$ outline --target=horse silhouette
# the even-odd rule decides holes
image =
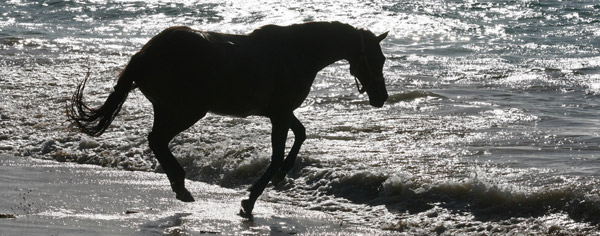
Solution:
[[[117,115],[131,90],[138,88],[153,105],[154,113],[153,127],[148,137],[149,145],[166,174],[177,199],[186,202],[195,201],[184,185],[185,171],[168,148],[168,144],[176,135],[190,127],[209,112],[240,117],[255,115],[268,117],[272,124],[272,153],[271,162],[263,176],[249,188],[249,198],[242,201],[241,215],[250,216],[256,201],[270,181],[279,182],[293,166],[301,145],[306,138],[305,128],[292,112],[304,102],[318,71],[339,60],[346,59],[350,64],[350,73],[355,76],[355,82],[360,93],[367,92],[370,104],[381,108],[388,97],[382,71],[385,59],[379,44],[387,36],[387,32],[378,36],[369,31],[337,22],[310,22],[286,26],[266,25],[246,35],[239,35],[200,31],[182,26],[168,28],[152,38],[131,59],[119,76],[118,82],[102,106],[93,109],[83,102],[83,92],[90,73],[79,84],[67,107],[67,115],[83,132],[91,136],[100,136]],[[295,136],[293,146],[285,159],[285,144],[290,128]]]

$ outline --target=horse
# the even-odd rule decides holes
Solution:
[[[114,89],[100,107],[92,108],[84,102],[84,89],[90,73],[79,83],[72,97],[67,104],[67,117],[84,133],[91,136],[99,136],[106,130],[117,115],[131,90],[138,88],[151,103],[154,111],[153,126],[147,138],[150,148],[166,174],[177,199],[186,202],[193,202],[194,198],[184,185],[185,171],[169,149],[168,144],[179,133],[189,128],[208,113],[241,117],[246,117],[251,115],[268,117],[272,125],[271,138],[272,152],[271,161],[265,172],[249,189],[249,197],[241,202],[240,215],[251,216],[256,201],[271,180],[275,186],[293,166],[298,153],[306,137],[305,128],[293,113],[304,101],[318,72],[335,61],[346,60],[350,65],[350,72],[360,93],[367,93],[370,105],[382,108],[388,96],[382,71],[385,59],[379,44],[389,33],[377,35],[368,30],[337,22],[309,22],[287,26],[267,25],[259,28],[246,35],[229,34],[197,30],[184,26],[169,27],[152,38],[133,56],[120,74]],[[294,135],[293,145],[285,158],[285,144],[290,128]]]

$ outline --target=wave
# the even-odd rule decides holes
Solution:
[[[445,99],[447,98],[443,96],[432,92],[424,91],[413,91],[411,92],[405,93],[401,93],[390,95],[388,98],[387,103],[394,103],[412,100],[419,98],[425,98],[429,97]]]
[[[412,92],[402,93],[398,93],[389,95],[388,99],[386,100],[386,104],[393,104],[397,103],[410,101],[421,98],[431,98],[446,99],[446,97],[432,92],[426,91],[410,91]],[[351,102],[354,104],[368,105],[369,104],[369,100],[359,100],[361,101]]]
[[[377,172],[377,167],[359,171],[345,170],[344,166],[355,169],[359,167],[338,163],[328,163],[307,157],[299,157],[294,168],[288,173],[288,177],[277,189],[284,195],[288,194],[300,202],[305,202],[311,209],[328,211],[351,210],[335,199],[344,199],[353,203],[375,206],[382,205],[392,212],[402,212],[417,213],[426,211],[436,206],[443,207],[456,212],[469,212],[481,220],[501,220],[513,217],[535,217],[553,213],[564,213],[576,220],[600,224],[600,190],[597,183],[582,183],[576,180],[569,180],[557,185],[549,185],[545,187],[512,187],[508,184],[500,184],[487,180],[497,177],[473,176],[461,180],[449,179],[434,180],[435,176],[420,176],[403,173],[391,173]],[[244,144],[224,142],[209,144],[185,143],[174,147],[173,151],[186,170],[188,179],[205,182],[231,188],[244,189],[259,178],[270,162],[270,153],[264,148],[258,148]],[[106,144],[87,138],[71,138],[59,140],[50,139],[41,143],[38,148],[30,149],[28,155],[60,161],[107,166],[128,170],[163,172],[148,149],[138,148],[144,144],[143,138],[124,139],[132,143],[114,151],[123,154],[119,156],[109,151],[116,148],[110,143]],[[329,196],[316,201],[308,199],[315,196]]]
[[[547,187],[528,191],[511,189],[488,183],[484,180],[474,177],[461,181],[449,181],[429,182],[408,174],[390,176],[380,173],[375,173],[365,171],[345,175],[329,174],[322,174],[318,177],[335,177],[326,181],[309,180],[308,183],[317,183],[322,186],[313,186],[308,188],[323,191],[336,197],[349,200],[355,203],[371,205],[385,205],[391,212],[407,212],[414,213],[423,212],[437,206],[444,207],[456,212],[469,212],[480,220],[490,220],[494,221],[508,219],[514,217],[531,217],[560,212],[568,214],[572,219],[600,224],[600,191],[592,185],[584,185],[576,183],[555,188]]]

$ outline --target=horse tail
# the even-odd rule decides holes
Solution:
[[[140,54],[136,54],[130,61],[124,70],[120,73],[118,81],[114,87],[114,91],[110,93],[103,105],[98,108],[93,108],[84,103],[83,92],[86,84],[90,76],[90,72],[88,71],[83,81],[79,83],[75,92],[70,100],[70,104],[67,105],[67,115],[71,121],[73,121],[82,132],[92,136],[100,136],[108,127],[117,115],[126,99],[130,91],[136,88],[134,83],[137,73],[137,65],[139,61]]]

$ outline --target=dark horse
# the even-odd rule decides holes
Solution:
[[[387,33],[377,36],[368,31],[337,22],[313,22],[282,27],[273,25],[264,26],[247,35],[236,35],[199,31],[186,27],[171,27],[152,38],[139,52],[134,55],[120,75],[114,90],[100,108],[91,108],[83,103],[83,91],[90,74],[80,83],[68,106],[68,117],[85,133],[92,136],[100,136],[116,116],[130,91],[137,86],[154,107],[154,124],[148,137],[149,145],[167,175],[177,199],[190,203],[195,200],[184,185],[185,171],[168,149],[168,144],[176,135],[190,127],[209,112],[242,117],[257,115],[268,117],[272,124],[272,152],[271,162],[265,173],[250,189],[249,199],[242,201],[242,215],[251,215],[255,202],[272,179],[275,185],[293,166],[301,145],[306,137],[305,128],[292,112],[304,102],[318,71],[342,58],[350,62],[350,73],[361,82],[355,82],[361,93],[366,91],[372,106],[381,107],[388,97],[382,72],[385,59],[379,44],[386,37]],[[290,129],[294,132],[295,140],[289,153],[285,159],[285,143]]]

